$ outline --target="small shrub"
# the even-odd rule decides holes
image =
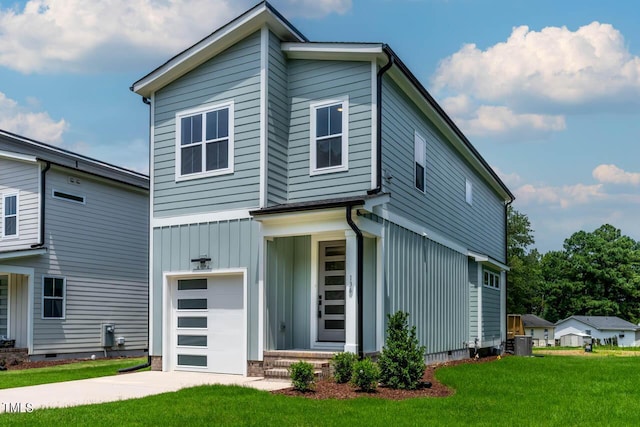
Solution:
[[[416,389],[424,373],[426,366],[424,360],[425,346],[420,346],[416,334],[416,326],[409,328],[408,323],[408,313],[401,311],[388,316],[387,340],[378,360],[381,373],[381,382],[390,388],[403,389]]]
[[[352,375],[354,363],[357,361],[357,357],[354,353],[346,352],[342,352],[334,355],[331,361],[331,365],[333,369],[333,376],[337,383],[346,383],[350,381]]]
[[[361,390],[367,392],[372,392],[377,388],[380,377],[380,370],[377,364],[366,357],[364,360],[356,361],[353,365],[353,369],[351,383],[356,386]]]
[[[315,384],[314,369],[312,364],[303,361],[300,361],[293,364],[289,367],[290,377],[294,388],[302,392],[313,390]]]

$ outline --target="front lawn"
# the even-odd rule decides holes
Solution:
[[[440,369],[436,377],[457,390],[454,396],[446,398],[423,398],[400,401],[389,401],[367,397],[343,401],[330,400],[324,401],[275,395],[251,389],[220,386],[203,386],[140,399],[64,409],[38,410],[32,413],[0,415],[0,424],[5,425],[170,425],[323,425],[431,425],[530,426],[640,425],[640,388],[637,381],[640,362],[637,358],[548,357],[508,357],[494,362],[462,365]]]
[[[47,367],[19,370],[0,371],[0,389],[4,389],[50,383],[76,380],[92,378],[113,375],[117,374],[119,369],[141,364],[146,362],[146,357],[138,358],[91,360]]]

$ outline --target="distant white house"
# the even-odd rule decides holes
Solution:
[[[579,336],[587,335],[603,344],[608,340],[616,340],[619,347],[631,347],[640,345],[640,327],[632,323],[614,316],[571,316],[555,323],[555,339],[562,341],[562,337],[572,334]]]
[[[551,322],[532,314],[524,314],[522,317],[523,326],[526,334],[531,336],[533,346],[540,347],[555,346],[555,341],[554,335],[555,329],[555,325]]]

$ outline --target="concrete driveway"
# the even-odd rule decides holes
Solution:
[[[290,381],[281,381],[265,380],[259,377],[245,377],[237,375],[233,375],[187,372],[168,372],[144,371],[90,379],[40,385],[0,390],[0,414],[8,412],[30,412],[34,410],[49,407],[64,407],[107,402],[137,398],[168,392],[176,391],[185,388],[208,384],[239,385],[268,391],[291,387]]]

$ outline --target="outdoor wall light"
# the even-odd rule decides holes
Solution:
[[[206,270],[210,269],[211,258],[206,256],[207,255],[202,255],[198,258],[191,259],[191,261],[193,265],[193,270]]]

